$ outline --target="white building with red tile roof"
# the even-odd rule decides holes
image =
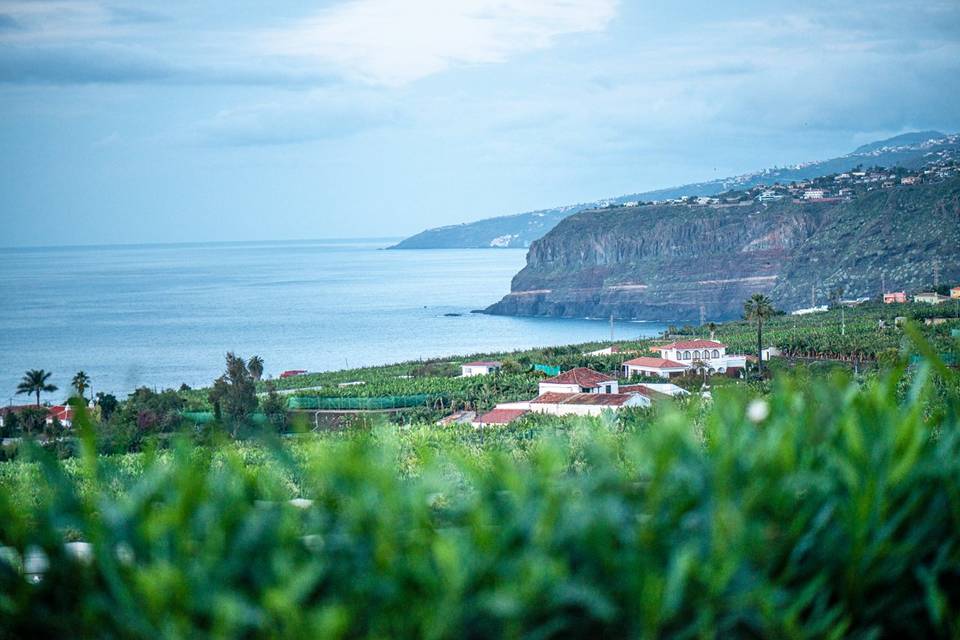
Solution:
[[[615,376],[600,373],[591,369],[583,367],[578,367],[562,373],[556,376],[542,380],[539,384],[539,391],[541,395],[547,393],[558,393],[577,394],[581,393],[598,394],[617,394],[619,390],[618,382]]]
[[[628,379],[636,376],[657,377],[668,378],[682,375],[691,369],[690,365],[663,358],[649,357],[640,357],[624,362],[622,366],[623,376]]]
[[[568,393],[546,392],[529,402],[530,411],[534,412],[560,416],[567,415],[596,416],[601,414],[605,411],[615,411],[629,407],[648,407],[651,403],[650,397],[640,394],[610,393]]]
[[[529,409],[514,409],[498,407],[478,417],[472,423],[473,426],[495,426],[508,424],[529,413]]]
[[[461,377],[469,377],[481,375],[487,375],[498,371],[502,368],[502,363],[498,361],[477,361],[465,363],[461,366]]]
[[[689,370],[705,371],[709,373],[734,373],[746,368],[746,358],[741,355],[727,355],[727,345],[713,340],[693,339],[651,348],[660,354],[660,358],[638,358],[624,363],[623,370],[625,378],[635,375],[650,375],[669,378],[676,375],[680,375]]]

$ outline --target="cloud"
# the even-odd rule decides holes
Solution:
[[[221,111],[212,118],[199,124],[196,133],[203,143],[215,146],[259,146],[284,145],[343,138],[371,129],[399,121],[401,116],[395,107],[373,96],[347,98],[343,93],[315,92],[306,96],[298,95],[290,100],[247,106]]]
[[[615,16],[619,0],[351,0],[284,29],[271,31],[264,35],[262,43],[268,53],[304,59],[340,70],[344,74],[374,84],[399,86],[457,66],[504,62],[511,56],[552,46],[556,38],[570,34],[603,31]]]
[[[0,32],[5,31],[18,30],[22,28],[19,22],[11,16],[6,14],[0,14]]]
[[[174,67],[149,50],[131,46],[100,42],[87,44],[75,43],[60,45],[22,46],[0,45],[0,83],[36,84],[74,84],[154,81],[168,78],[178,71]]]
[[[172,22],[172,17],[163,14],[134,7],[109,7],[110,21],[116,24],[154,24]]]

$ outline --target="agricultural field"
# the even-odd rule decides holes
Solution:
[[[532,418],[502,429],[381,424],[369,430],[233,441],[225,438],[199,445],[186,437],[133,454],[97,455],[96,428],[80,419],[80,455],[62,461],[39,447],[28,447],[17,461],[0,464],[0,615],[3,637],[99,636],[118,637],[588,637],[732,636],[809,638],[898,636],[957,637],[960,622],[960,377],[914,332],[919,360],[857,381],[849,370],[819,376],[801,368],[780,373],[766,390],[741,384],[718,388],[711,402],[668,403],[627,420]]]

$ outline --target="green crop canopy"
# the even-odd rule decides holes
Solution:
[[[427,394],[416,394],[418,395],[369,397],[330,397],[308,396],[293,396],[288,399],[287,407],[291,410],[379,410],[415,407],[425,405],[438,397]]]

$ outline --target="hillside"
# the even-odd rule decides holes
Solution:
[[[931,287],[934,260],[938,261],[943,282],[960,282],[960,177],[955,170],[945,179],[924,184],[883,187],[860,185],[854,197],[811,201],[789,198],[768,202],[745,198],[734,204],[693,205],[676,203],[614,208],[582,212],[568,218],[530,248],[526,267],[514,277],[510,294],[486,310],[491,314],[568,317],[615,317],[659,321],[698,321],[702,305],[708,320],[724,320],[741,316],[743,300],[757,291],[770,295],[778,308],[789,310],[810,306],[812,292],[818,305],[826,303],[830,292],[842,286],[845,297],[878,296],[884,277],[888,289],[915,291]]]
[[[933,157],[960,156],[960,135],[947,135],[934,131],[907,134],[861,146],[848,155],[823,161],[806,163],[780,168],[774,168],[734,177],[621,196],[603,200],[486,219],[474,222],[429,229],[404,240],[391,248],[403,249],[528,247],[565,218],[580,212],[612,204],[668,200],[685,196],[712,196],[731,190],[778,183],[784,184],[846,171],[858,166],[870,167],[874,166],[915,168],[924,165]]]

